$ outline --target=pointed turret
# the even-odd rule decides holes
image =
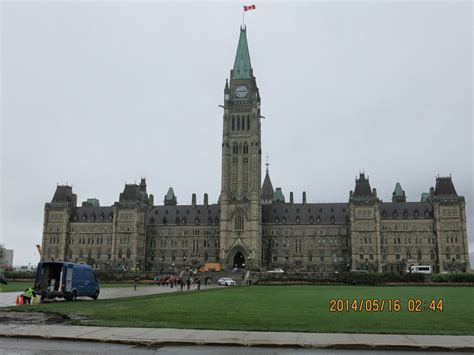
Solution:
[[[266,173],[263,184],[261,190],[261,200],[262,204],[271,204],[272,202],[274,191],[271,180],[269,175],[268,164],[267,166]]]
[[[231,79],[251,79],[253,75],[252,70],[251,64],[246,33],[246,27],[241,27],[239,40],[236,54],[233,69],[231,72]]]
[[[285,198],[280,187],[277,187],[273,195],[273,199],[272,202],[275,203],[285,203]]]
[[[449,177],[437,177],[436,179],[436,183],[434,192],[434,196],[436,197],[440,197],[457,198],[458,196],[453,183],[452,180],[451,176],[447,176]]]
[[[392,202],[406,202],[406,197],[405,192],[402,188],[399,182],[397,182],[394,190],[392,194]]]
[[[177,198],[175,195],[172,187],[170,187],[166,195],[165,194],[164,203],[166,205],[177,205]]]

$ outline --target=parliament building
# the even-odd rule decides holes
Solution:
[[[198,204],[194,193],[190,205],[180,205],[172,187],[168,190],[162,202],[155,205],[154,196],[148,193],[145,178],[138,184],[126,184],[117,201],[112,206],[100,206],[98,199],[88,199],[79,206],[71,185],[59,185],[50,203],[45,203],[41,261],[68,261],[86,263],[99,270],[114,270],[167,272],[186,267],[198,267],[208,263],[220,263],[223,268],[243,267],[261,270],[279,268],[287,270],[327,273],[355,270],[366,270],[370,272],[406,272],[411,265],[430,265],[435,272],[461,272],[469,269],[465,200],[457,194],[451,177],[438,177],[429,191],[422,194],[420,200],[407,202],[404,191],[399,183],[395,184],[391,202],[382,202],[366,176],[362,173],[356,178],[353,191],[349,192],[347,201],[338,203],[308,203],[304,191],[301,203],[294,203],[293,192],[286,200],[281,188],[272,186],[268,166],[262,184],[261,99],[250,61],[246,29],[241,28],[234,64],[224,88],[223,119],[221,192],[217,203],[209,203],[206,193],[202,204]]]

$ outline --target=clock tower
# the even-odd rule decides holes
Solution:
[[[261,266],[262,245],[261,240],[261,208],[260,195],[261,173],[261,144],[260,97],[251,65],[246,32],[244,26],[241,30],[233,68],[230,73],[230,80],[226,80],[224,92],[223,135],[222,146],[222,175],[220,201],[220,258],[222,263],[228,267],[242,267],[253,268]]]

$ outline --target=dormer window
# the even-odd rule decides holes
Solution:
[[[296,223],[299,224],[300,222],[300,218],[298,215],[296,218]]]
[[[419,214],[418,210],[415,210],[414,213],[414,217],[418,217],[419,215]]]
[[[392,213],[393,218],[394,217],[398,217],[398,213],[395,209]]]
[[[314,222],[314,217],[312,216],[310,216],[310,220],[309,218],[311,224],[315,223]]]
[[[330,220],[333,225],[335,222],[335,217],[333,216],[332,215]]]

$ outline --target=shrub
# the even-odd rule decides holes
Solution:
[[[5,277],[8,279],[12,280],[19,279],[34,279],[36,278],[36,274],[35,272],[25,271],[6,271],[5,273]]]

